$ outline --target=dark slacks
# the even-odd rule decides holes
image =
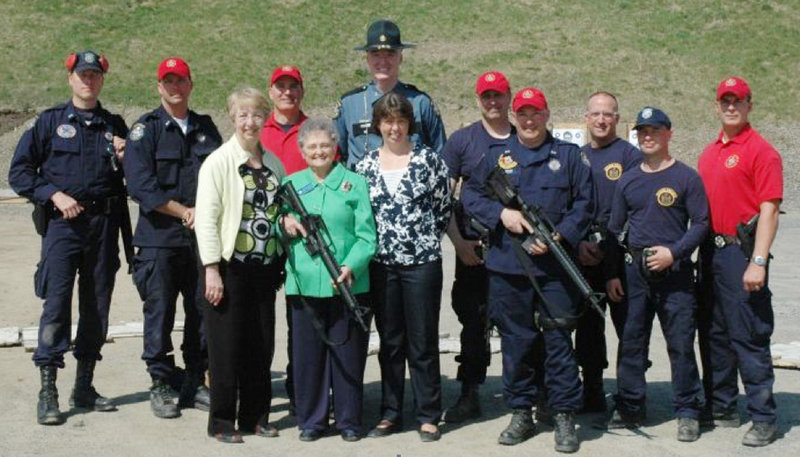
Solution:
[[[288,296],[287,301],[292,310],[293,334],[293,344],[296,414],[298,428],[324,430],[328,428],[329,402],[333,397],[336,428],[340,430],[350,429],[362,432],[363,382],[369,336],[355,322],[339,297],[319,298]],[[322,338],[312,322],[314,318],[326,332],[326,338],[335,345],[329,346]],[[366,302],[367,296],[358,296],[359,302]]]
[[[402,413],[406,360],[409,367],[412,388],[418,422],[438,424],[441,414],[441,380],[438,343],[438,329],[443,279],[442,264],[439,260],[418,265],[406,266],[384,265],[373,261],[370,272],[372,299],[380,341],[379,361],[381,369],[382,395],[382,417],[396,423],[402,422]]]
[[[107,336],[109,308],[116,275],[120,265],[118,244],[119,222],[110,215],[84,213],[73,220],[65,220],[59,216],[50,221],[47,232],[42,241],[41,259],[34,279],[36,296],[45,299],[39,325],[38,344],[33,356],[35,365],[64,367],[64,353],[69,349],[71,342],[71,303],[76,274],[78,278],[79,317],[73,353],[76,359],[98,360],[102,358],[100,352]]]
[[[701,333],[701,354],[704,360],[704,377],[707,401],[711,402],[714,411],[722,411],[735,408],[738,395],[737,373],[741,376],[748,402],[748,409],[753,421],[774,423],[776,419],[776,405],[773,395],[774,374],[770,348],[770,341],[774,326],[774,317],[771,302],[771,292],[767,286],[756,292],[746,292],[743,287],[742,277],[749,262],[738,246],[732,245],[720,249],[714,248],[704,249],[704,265],[710,265],[710,272],[713,283],[713,301],[706,301],[703,306],[710,307],[701,325],[707,327],[707,332]]]
[[[197,254],[192,246],[176,248],[150,247],[141,247],[135,256],[133,278],[143,302],[144,324],[143,347],[142,359],[146,362],[148,371],[153,378],[167,379],[173,374],[175,367],[171,334],[174,326],[178,294],[182,294],[185,319],[181,348],[183,359],[188,370],[204,371],[207,363],[205,337],[202,327],[201,310],[198,299],[204,292],[199,289]]]
[[[647,365],[647,354],[654,316],[657,315],[666,341],[671,368],[671,377],[673,392],[673,408],[677,417],[698,418],[701,405],[700,394],[701,389],[694,349],[697,309],[692,280],[691,262],[684,261],[677,270],[672,271],[659,282],[648,282],[643,278],[637,261],[625,267],[627,284],[628,310],[617,368],[618,404],[621,409],[632,414],[644,412],[647,386],[645,376]]]
[[[487,269],[483,265],[467,266],[456,256],[455,269],[455,278],[451,294],[452,306],[462,327],[460,335],[461,350],[455,361],[459,363],[457,379],[465,384],[481,384],[485,381],[487,369],[491,359],[491,352],[489,344],[489,328],[487,312],[488,276]]]
[[[271,402],[270,368],[274,351],[275,304],[276,292],[282,266],[265,266],[244,264],[234,260],[229,263],[221,262],[220,269],[224,286],[224,296],[222,302],[215,307],[205,303],[205,322],[208,342],[211,401],[208,428],[209,435],[234,431],[237,420],[240,431],[251,432],[257,425],[266,426]]]
[[[506,405],[512,409],[529,409],[534,406],[541,382],[541,376],[537,376],[538,367],[543,366],[543,384],[547,391],[548,407],[554,412],[575,412],[582,406],[582,389],[578,374],[578,367],[572,345],[571,330],[562,328],[539,330],[535,322],[535,310],[539,300],[527,276],[503,274],[489,271],[489,316],[497,326],[501,336],[503,363],[503,392]],[[569,289],[559,277],[537,277],[540,288],[552,305],[574,315],[577,305],[576,291]]]

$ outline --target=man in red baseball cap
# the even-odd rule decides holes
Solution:
[[[180,416],[179,407],[209,408],[209,393],[204,384],[204,376],[207,365],[207,352],[202,327],[200,308],[202,297],[197,294],[199,275],[194,228],[194,211],[198,169],[207,156],[221,145],[222,139],[212,119],[189,110],[189,100],[193,85],[190,68],[180,57],[170,57],[161,62],[157,70],[157,88],[162,102],[158,108],[144,115],[134,124],[128,137],[128,152],[124,169],[130,196],[139,203],[140,214],[133,241],[138,248],[134,264],[133,280],[143,301],[144,323],[143,350],[142,356],[152,380],[150,391],[151,410],[156,417],[171,418]],[[173,330],[177,297],[179,293],[183,296],[185,319],[183,341],[181,349],[186,371],[184,379],[180,381],[172,352],[173,348],[170,335]],[[181,389],[178,404],[173,401],[173,389]]]
[[[743,438],[743,444],[749,446],[765,446],[777,438],[776,405],[773,395],[774,376],[770,350],[770,337],[775,326],[768,283],[770,248],[777,231],[780,206],[783,196],[782,160],[777,151],[748,122],[753,107],[751,90],[744,78],[730,77],[721,81],[716,90],[716,111],[722,127],[718,137],[705,148],[698,161],[698,170],[705,186],[711,212],[711,234],[702,250],[703,277],[709,280],[708,287],[700,288],[714,296],[705,296],[699,314],[700,343],[706,399],[714,424],[723,427],[738,427],[741,421],[737,406],[738,393],[737,372],[744,384],[753,425]]]
[[[273,108],[261,131],[260,142],[263,148],[273,153],[282,163],[288,175],[300,170],[307,168],[307,164],[301,153],[298,142],[298,135],[299,129],[307,117],[302,110],[301,105],[304,95],[303,77],[299,69],[291,65],[283,65],[275,68],[271,74],[268,94],[273,104]],[[287,375],[285,383],[285,388],[290,404],[290,414],[294,413],[294,394],[292,374],[292,333],[291,310],[288,306],[286,310],[287,328],[287,344],[288,362],[286,370]]]
[[[519,91],[513,99],[512,105],[516,122],[516,131],[507,144],[491,144],[461,193],[465,211],[492,231],[491,242],[485,261],[489,286],[488,300],[489,314],[499,330],[502,340],[504,401],[513,412],[510,423],[497,439],[500,444],[516,445],[533,436],[536,430],[532,416],[532,409],[540,391],[536,375],[540,373],[538,348],[544,347],[547,370],[544,379],[549,410],[553,412],[555,450],[559,452],[576,452],[579,446],[574,417],[582,404],[581,386],[571,336],[579,314],[579,298],[567,275],[547,247],[538,239],[526,239],[525,235],[534,232],[531,224],[517,207],[506,207],[496,193],[487,188],[489,179],[503,176],[514,188],[527,205],[539,207],[551,220],[557,233],[554,238],[575,248],[588,229],[593,205],[593,189],[589,164],[576,145],[554,138],[547,129],[549,111],[546,98],[540,90],[530,87]]]
[[[461,383],[461,393],[455,405],[445,410],[443,418],[446,422],[455,423],[479,417],[481,413],[479,398],[479,387],[485,381],[486,373],[491,357],[488,336],[487,298],[488,286],[486,269],[483,265],[481,235],[471,227],[469,219],[458,199],[447,232],[456,250],[455,279],[452,290],[452,305],[462,326],[461,337],[461,352],[455,359],[459,364],[457,378]],[[491,144],[508,144],[513,132],[508,114],[511,101],[510,84],[502,72],[490,71],[478,76],[475,92],[481,119],[453,133],[442,151],[443,158],[448,166],[451,179],[451,189],[462,188],[473,174],[476,167]]]
[[[297,141],[298,130],[307,117],[302,111],[301,105],[304,95],[303,79],[299,69],[290,65],[284,65],[275,68],[272,73],[268,90],[268,94],[274,106],[269,118],[265,122],[260,138],[262,146],[280,159],[286,171],[287,175],[306,168],[307,164],[301,155]]]

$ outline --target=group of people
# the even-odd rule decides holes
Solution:
[[[531,86],[513,93],[505,75],[491,70],[477,78],[476,95],[481,118],[446,139],[442,120],[429,95],[398,79],[404,47],[397,24],[382,19],[370,25],[363,47],[372,81],[343,95],[335,119],[307,118],[301,108],[305,81],[296,66],[280,66],[271,73],[267,96],[253,87],[236,88],[227,99],[234,135],[225,142],[211,118],[188,109],[193,82],[189,65],[177,56],[163,60],[156,71],[160,107],[144,115],[128,130],[123,119],[104,110],[98,100],[110,64],[93,50],[72,54],[65,61],[72,100],[43,112],[19,142],[8,174],[12,188],[35,204],[34,219],[43,244],[35,279],[35,294],[45,300],[34,361],[42,376],[36,415],[40,424],[62,424],[55,377],[71,344],[71,295],[77,274],[80,317],[73,352],[79,364],[70,406],[113,412],[115,403],[94,390],[93,375],[107,331],[110,298],[119,263],[118,238],[120,232],[144,314],[143,360],[151,377],[150,404],[155,417],[176,418],[184,406],[209,410],[208,434],[221,442],[240,443],[244,433],[273,438],[279,432],[269,421],[276,295],[283,287],[289,333],[286,390],[303,441],[316,441],[328,431],[331,412],[342,440],[357,441],[365,435],[362,408],[369,325],[373,315],[380,338],[381,417],[365,436],[382,437],[403,430],[405,369],[408,363],[420,440],[438,441],[440,421],[461,422],[481,417],[480,390],[490,362],[489,329],[496,325],[501,337],[503,397],[513,416],[497,442],[516,445],[535,435],[537,424],[553,426],[556,451],[578,451],[575,414],[607,412],[602,372],[608,367],[604,315],[588,308],[565,261],[574,264],[609,312],[617,334],[617,392],[607,427],[639,427],[646,418],[646,374],[653,317],[658,314],[670,359],[679,441],[697,441],[701,425],[739,426],[737,374],[742,376],[753,424],[742,440],[746,446],[765,446],[777,437],[770,341],[773,325],[767,270],[783,192],[781,156],[750,126],[751,92],[746,81],[732,76],[719,83],[715,105],[723,129],[700,157],[697,171],[675,159],[668,150],[673,127],[665,111],[645,106],[636,117],[639,149],[617,136],[619,105],[613,93],[595,92],[587,100],[585,118],[590,141],[582,147],[556,139],[548,129],[550,112],[545,93]],[[446,232],[457,252],[451,303],[463,327],[457,376],[462,391],[452,408],[442,409],[438,332],[443,276],[441,240]],[[171,338],[179,293],[184,306],[183,369],[176,367]],[[139,203],[139,219],[133,234],[125,197]],[[695,333],[699,333],[703,373],[702,385],[694,353]],[[553,254],[553,241],[568,251],[568,260]],[[547,239],[533,235],[540,224],[548,227]],[[690,257],[700,247],[699,274]]]

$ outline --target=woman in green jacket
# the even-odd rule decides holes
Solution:
[[[293,373],[295,383],[296,417],[302,441],[314,441],[323,435],[328,426],[329,393],[332,388],[336,426],[345,441],[357,441],[362,435],[363,376],[367,353],[368,335],[353,319],[319,255],[311,257],[305,248],[305,230],[294,213],[289,213],[283,218],[282,227],[292,238],[288,254],[286,288],[287,303],[292,309]],[[308,213],[321,216],[326,228],[323,235],[331,252],[341,267],[337,283],[347,283],[360,303],[366,304],[369,290],[368,265],[376,250],[376,232],[366,181],[334,160],[337,135],[332,122],[326,119],[307,119],[300,129],[298,141],[308,168],[293,174],[283,181],[292,183]]]

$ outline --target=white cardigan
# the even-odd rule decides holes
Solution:
[[[200,258],[204,266],[217,263],[223,259],[227,261],[232,257],[237,234],[241,223],[245,185],[238,168],[247,161],[250,156],[242,147],[234,134],[228,141],[209,155],[202,165],[199,173],[196,203],[195,230]],[[270,152],[264,150],[262,162],[277,178],[280,183],[285,175],[285,170],[279,159]]]

